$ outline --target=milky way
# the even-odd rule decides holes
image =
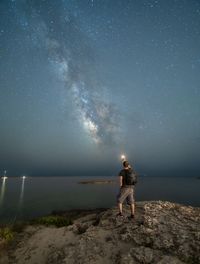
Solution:
[[[90,47],[89,42],[82,32],[79,29],[78,25],[72,15],[61,5],[57,4],[53,12],[49,11],[49,6],[45,1],[36,6],[36,1],[27,1],[26,4],[20,6],[20,12],[24,11],[23,21],[22,24],[27,24],[33,40],[33,44],[41,48],[45,49],[48,54],[48,60],[54,69],[59,78],[65,83],[65,86],[74,103],[74,108],[77,118],[93,141],[98,144],[112,144],[118,139],[119,131],[118,113],[115,105],[108,100],[104,95],[103,87],[99,84],[97,76],[95,76],[95,57],[94,50]],[[25,10],[29,9],[29,16],[25,17]]]

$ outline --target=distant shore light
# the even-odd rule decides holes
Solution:
[[[1,178],[4,180],[8,178],[7,176],[2,176]]]

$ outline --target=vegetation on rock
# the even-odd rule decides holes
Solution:
[[[34,220],[33,223],[35,224],[39,224],[48,226],[53,225],[57,227],[67,226],[72,224],[73,223],[71,218],[67,218],[63,216],[53,215],[49,215],[51,216],[45,216]]]

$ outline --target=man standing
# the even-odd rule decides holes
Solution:
[[[130,206],[131,214],[131,219],[134,219],[135,209],[134,189],[134,185],[135,185],[137,181],[135,172],[133,170],[129,164],[128,161],[124,161],[123,164],[124,169],[121,170],[119,174],[120,193],[119,193],[117,201],[118,201],[118,206],[119,212],[117,216],[123,216],[122,209],[123,211],[123,203],[125,199]]]

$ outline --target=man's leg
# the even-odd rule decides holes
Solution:
[[[126,195],[127,189],[122,187],[121,189],[120,187],[120,192],[118,196],[118,206],[119,214],[117,215],[122,215],[123,207],[123,203],[126,198],[127,193]]]
[[[135,204],[133,202],[130,206],[131,211],[131,215],[134,215],[135,213]]]
[[[128,202],[128,203],[130,206],[131,213],[131,217],[134,218],[135,210],[135,204],[134,193],[134,189],[132,188],[130,188],[130,192],[127,198]]]
[[[122,203],[118,203],[118,205],[119,213],[122,214],[122,212],[123,208]]]

